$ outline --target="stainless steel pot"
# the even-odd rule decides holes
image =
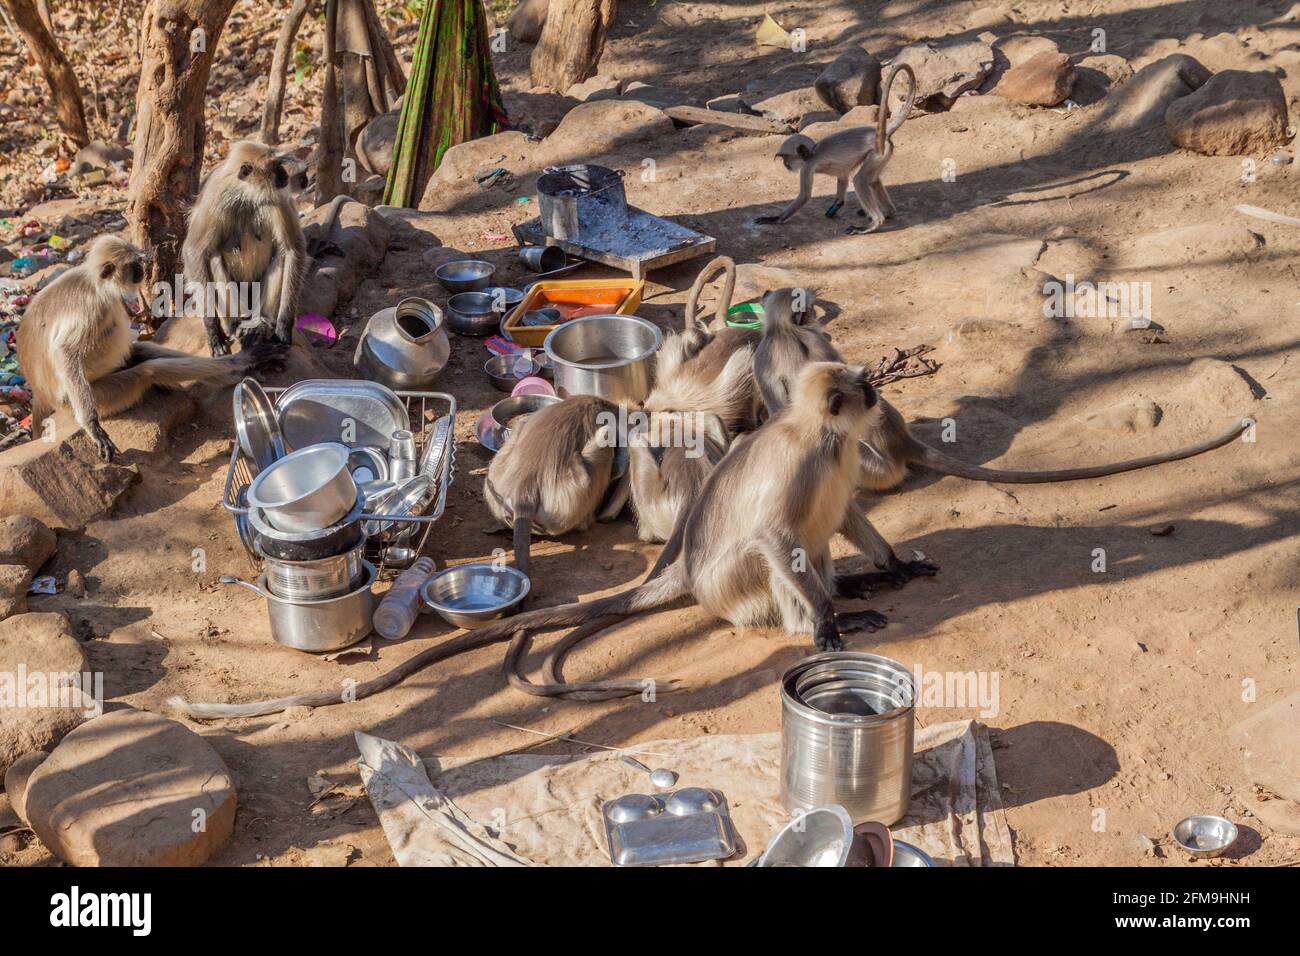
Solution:
[[[627,204],[623,181],[623,172],[593,164],[575,164],[547,168],[537,182],[541,225],[546,233],[556,239],[578,239],[582,233],[584,223],[588,229],[612,218],[620,220],[627,216]]]
[[[344,445],[333,443],[323,443],[303,448],[273,462],[255,477],[249,487],[247,498],[249,506],[260,510],[267,521],[278,531],[296,533],[315,532],[331,527],[350,512],[357,500],[357,487],[348,468],[350,450]]]
[[[635,316],[610,314],[587,316],[564,323],[548,334],[544,342],[544,349],[552,364],[556,391],[561,398],[584,394],[595,395],[620,404],[637,405],[650,394],[653,357],[664,341],[662,333],[654,324]]]
[[[363,565],[365,577],[360,585],[346,594],[318,601],[291,601],[270,593],[266,588],[267,575],[263,574],[256,584],[231,576],[224,576],[220,579],[222,584],[239,584],[266,598],[272,638],[278,643],[299,650],[316,653],[338,650],[353,644],[371,632],[375,601],[372,588],[377,575],[376,567],[366,561]]]
[[[362,334],[353,357],[353,364],[367,377],[396,389],[423,389],[429,387],[448,361],[450,348],[441,310],[434,304],[418,297],[410,297],[400,301],[396,307],[381,310],[371,317]]]
[[[914,733],[915,679],[903,665],[879,655],[842,652],[813,655],[790,667],[782,677],[782,745],[781,802],[790,813],[830,804],[843,805],[855,823],[871,820],[891,826],[906,814],[910,796]]]
[[[343,595],[354,589],[364,577],[363,553],[365,545],[364,540],[351,549],[339,555],[304,561],[288,561],[269,557],[265,560],[264,573],[268,591],[275,596],[293,601],[314,601]]]

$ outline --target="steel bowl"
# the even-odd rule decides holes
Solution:
[[[350,450],[348,467],[358,488],[369,482],[386,480],[389,476],[389,459],[380,449],[370,446],[357,446]]]
[[[435,276],[446,290],[453,293],[480,291],[489,285],[495,273],[495,266],[482,260],[465,259],[444,263],[435,270]]]
[[[511,435],[510,423],[518,417],[538,411],[544,407],[558,403],[563,400],[557,396],[535,395],[520,395],[501,400],[492,406],[490,413],[497,450],[503,446]]]
[[[837,805],[827,805],[813,808],[794,817],[772,838],[757,865],[761,867],[844,867],[848,865],[854,842],[854,830],[852,821],[844,808]]]
[[[893,854],[892,867],[934,867],[935,863],[931,857],[918,847],[895,838],[893,842]]]
[[[1193,815],[1182,820],[1174,826],[1171,834],[1176,844],[1183,850],[1194,857],[1201,858],[1213,858],[1222,855],[1237,841],[1239,833],[1238,827],[1230,821],[1222,817],[1213,815]]]
[[[522,378],[534,376],[543,378],[548,369],[545,364],[534,352],[526,351],[493,356],[484,364],[484,371],[496,389],[503,392],[510,393]]]
[[[638,405],[649,395],[653,358],[663,342],[662,332],[653,324],[636,316],[611,314],[586,316],[562,324],[549,333],[544,342],[544,349],[553,367],[556,392],[563,398],[584,394],[596,395],[619,404]]]
[[[296,601],[278,597],[266,588],[267,577],[264,573],[256,584],[226,575],[220,579],[222,584],[239,584],[266,598],[271,635],[277,643],[299,650],[315,653],[333,651],[352,645],[371,632],[375,603],[373,587],[378,572],[371,563],[363,562],[364,577],[361,583],[348,593],[322,600]]]
[[[436,573],[421,588],[421,601],[449,623],[462,628],[471,629],[515,613],[528,594],[531,586],[528,576],[514,567],[480,563],[455,566]]]
[[[248,499],[250,507],[260,509],[268,522],[278,530],[290,532],[311,532],[329,528],[349,513],[357,501],[357,487],[348,468],[350,449],[338,443],[323,443],[298,450],[276,461],[259,473],[249,486]]]
[[[420,474],[405,480],[380,496],[367,501],[367,513],[377,515],[390,515],[398,517],[423,515],[433,498],[436,487],[435,479],[428,475]],[[365,533],[371,537],[379,537],[386,542],[397,543],[404,541],[413,533],[418,523],[414,522],[402,522],[390,518],[367,520],[364,524]]]
[[[452,331],[464,336],[482,337],[494,334],[498,329],[500,322],[500,314],[493,309],[493,298],[486,292],[463,292],[450,297],[447,304],[447,325]]]

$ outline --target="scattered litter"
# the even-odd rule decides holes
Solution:
[[[791,49],[792,36],[784,29],[769,15],[765,14],[763,20],[756,30],[755,37],[757,45]]]
[[[337,343],[339,336],[338,331],[327,316],[316,313],[309,313],[297,316],[295,328],[302,333],[313,346],[329,348]]]
[[[499,242],[509,241],[511,239],[508,235],[500,233],[484,233],[481,237],[484,241]]]
[[[57,593],[56,578],[51,575],[43,575],[33,579],[27,593],[30,594],[47,594],[52,595]]]

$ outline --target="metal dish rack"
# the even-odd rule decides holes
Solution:
[[[456,399],[446,392],[394,391],[405,404],[416,443],[416,461],[422,461],[434,423],[444,416],[450,416],[452,424],[446,435],[446,447],[440,463],[440,473],[437,477],[437,495],[430,509],[423,516],[362,513],[361,520],[384,520],[407,525],[423,525],[423,529],[408,543],[419,554],[423,554],[431,527],[443,514],[449,489],[454,478]],[[233,515],[247,515],[249,509],[238,504],[238,491],[253,481],[254,474],[251,464],[235,440],[223,492],[222,506]],[[378,569],[381,576],[392,577],[397,573],[396,569],[386,567],[382,561],[383,545],[377,540],[367,543],[367,556]],[[267,395],[275,402],[286,388],[265,388]],[[249,554],[255,565],[261,565],[258,556]]]

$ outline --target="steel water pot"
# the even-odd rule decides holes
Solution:
[[[365,376],[395,389],[421,390],[430,386],[449,360],[450,348],[447,333],[443,326],[443,313],[436,305],[422,298],[410,297],[401,300],[397,305],[377,312],[369,320],[356,347],[353,363]]]

